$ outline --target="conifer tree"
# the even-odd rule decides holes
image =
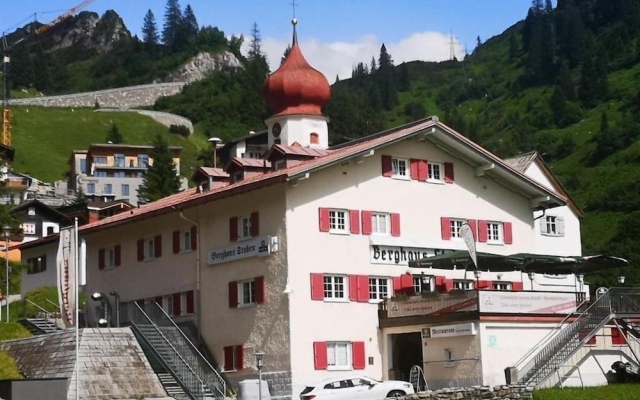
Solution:
[[[291,47],[292,46],[288,45],[283,54],[280,65],[283,65],[289,55],[291,51]]]
[[[386,110],[392,110],[398,103],[397,87],[395,81],[395,73],[393,61],[384,44],[382,44],[378,61],[378,67],[377,80],[383,105]]]
[[[168,0],[165,7],[164,26],[163,24],[162,39],[164,44],[173,51],[178,51],[180,30],[182,23],[182,15],[179,3],[179,0]]]
[[[195,43],[198,35],[199,29],[198,23],[194,12],[189,3],[185,8],[182,20],[180,25],[181,27],[179,35],[179,40],[182,41],[181,45],[189,43]]]
[[[145,201],[150,202],[158,200],[178,192],[180,188],[180,179],[176,172],[176,168],[171,151],[167,142],[159,133],[154,140],[153,147],[150,154],[154,164],[148,166],[146,171],[143,176],[143,182],[138,191],[138,196]]]
[[[110,128],[106,139],[108,143],[119,144],[123,143],[123,137],[115,123],[113,123]]]
[[[146,14],[144,20],[142,29],[143,39],[149,50],[153,48],[158,44],[159,37],[158,36],[158,31],[156,21],[153,12],[149,9]]]

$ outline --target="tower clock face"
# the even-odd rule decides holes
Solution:
[[[277,138],[278,137],[280,136],[281,132],[281,126],[279,123],[275,123],[272,127],[272,135]]]

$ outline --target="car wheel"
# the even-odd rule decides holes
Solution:
[[[399,390],[396,390],[389,392],[386,397],[389,398],[396,398],[400,397],[405,396],[406,393],[403,391]]]

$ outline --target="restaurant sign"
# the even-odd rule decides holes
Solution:
[[[577,306],[575,293],[571,292],[562,293],[544,292],[511,292],[489,291],[479,291],[479,298],[480,312],[485,313],[510,313],[549,314],[567,314],[575,311]]]
[[[236,244],[223,247],[214,250],[209,253],[208,260],[208,265],[214,265],[255,256],[266,256],[277,251],[278,247],[277,237],[269,236],[256,237],[249,240],[237,242]]]
[[[370,262],[373,264],[380,264],[395,265],[408,266],[410,261],[416,261],[424,258],[442,254],[443,254],[452,250],[420,248],[397,246],[392,246],[370,245]]]
[[[387,317],[391,318],[413,316],[421,316],[433,314],[459,312],[473,311],[477,310],[477,291],[467,291],[462,296],[458,295],[454,296],[448,295],[438,295],[431,297],[413,296],[403,300],[387,300]]]
[[[476,335],[477,333],[476,327],[474,323],[462,323],[464,324],[447,325],[437,326],[425,328],[422,329],[422,339],[439,338],[461,336]]]

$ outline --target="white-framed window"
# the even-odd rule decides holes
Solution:
[[[327,342],[327,370],[348,370],[352,369],[352,364],[351,343],[347,342]]]
[[[349,233],[349,226],[348,211],[342,210],[333,209],[329,211],[329,221],[330,233]]]
[[[400,158],[392,158],[392,177],[402,179],[409,179],[408,170],[408,160]]]
[[[188,230],[187,231],[183,231],[181,235],[181,251],[187,252],[192,250],[191,245],[191,232],[192,231]]]
[[[444,180],[443,167],[442,163],[428,161],[428,181],[433,182],[443,182]]]
[[[546,215],[544,220],[540,221],[541,233],[546,236],[556,236],[560,237],[564,236],[564,218],[558,216]]]
[[[251,219],[250,215],[246,215],[248,216],[243,216],[238,218],[238,239],[241,240],[251,238]]]
[[[154,238],[150,238],[152,239],[146,239],[145,241],[144,252],[145,260],[151,260],[155,259],[155,242]]]
[[[426,276],[414,276],[413,281],[414,293],[418,294],[421,293],[431,292],[435,289],[432,284],[433,277],[425,275]]]
[[[470,290],[474,289],[474,282],[471,280],[454,280],[453,283],[453,289],[462,290]]]
[[[389,278],[373,277],[369,277],[369,297],[370,301],[381,301],[389,297],[390,291]]]
[[[324,300],[339,300],[341,301],[346,300],[346,294],[345,287],[346,277],[338,275],[324,275],[323,279],[324,285]]]
[[[500,222],[487,222],[487,243],[499,244],[503,244],[503,224]]]
[[[371,216],[372,220],[371,223],[372,231],[371,229],[372,234],[377,235],[388,236],[390,233],[390,215],[387,213],[372,213]]]
[[[452,367],[454,366],[454,362],[453,353],[451,349],[447,348],[445,348],[444,351],[445,367]]]
[[[115,262],[115,250],[114,246],[109,248],[105,248],[105,268],[111,268],[115,267],[116,263]]]
[[[459,219],[451,219],[450,221],[451,235],[452,238],[461,238],[460,230],[462,226],[465,222],[465,220]]]
[[[245,307],[252,306],[256,305],[256,282],[252,279],[253,280],[238,281],[238,301],[239,307]]]
[[[35,208],[36,207],[29,207],[28,210],[28,215],[32,216],[36,215]]]
[[[511,283],[509,282],[492,282],[492,290],[511,290],[512,288]]]

